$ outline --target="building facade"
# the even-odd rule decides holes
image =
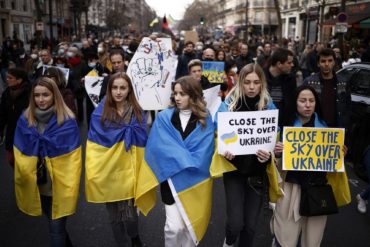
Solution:
[[[25,43],[32,39],[34,31],[33,5],[32,0],[31,0],[0,0],[0,43],[7,37],[13,38],[17,38],[25,42]]]
[[[336,33],[337,16],[341,11],[341,0],[280,0],[280,6],[283,26],[282,29],[282,36],[289,38],[302,38],[311,44],[317,41],[328,42]],[[370,1],[359,0],[345,1],[345,12],[347,16],[348,34],[361,36],[363,34],[368,36],[370,25]]]
[[[217,13],[212,21],[212,27],[224,28],[228,32],[235,34],[243,32],[247,29],[249,33],[258,34],[275,34],[277,29],[277,16],[274,1],[272,0],[210,0],[212,5],[218,6]]]
[[[92,0],[88,12],[88,24],[108,29],[106,21],[110,11],[116,9],[121,9],[123,17],[125,24],[122,28],[122,31],[137,32],[143,32],[148,30],[149,24],[156,16],[155,11],[147,4],[145,0]]]

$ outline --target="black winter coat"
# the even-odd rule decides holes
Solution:
[[[24,82],[15,88],[13,87],[12,89],[8,87],[3,93],[1,98],[0,107],[0,136],[4,136],[5,127],[7,127],[6,133],[5,148],[6,150],[10,150],[13,148],[14,136],[16,126],[18,118],[19,118],[23,111],[27,108],[29,103],[30,89],[28,82]]]

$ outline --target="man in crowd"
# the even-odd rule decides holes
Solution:
[[[266,68],[268,65],[271,54],[271,44],[266,42],[263,47],[263,51],[259,57],[257,58],[257,62],[262,68]]]
[[[265,69],[265,74],[268,86],[269,92],[271,96],[274,103],[279,110],[279,124],[280,126],[285,118],[284,113],[286,111],[287,103],[289,102],[293,92],[296,87],[296,79],[291,73],[293,65],[293,54],[290,50],[282,48],[277,48],[271,57],[271,61],[270,66]]]
[[[248,45],[246,44],[241,44],[240,49],[240,54],[236,59],[235,61],[237,65],[238,71],[242,71],[240,70],[246,65],[254,62],[253,60],[253,56],[249,53],[248,49]]]
[[[202,60],[205,61],[215,61],[215,52],[212,48],[208,48],[203,51]]]
[[[124,72],[125,70],[125,62],[123,50],[112,50],[110,53],[110,59],[112,66],[112,74],[116,73],[117,72]],[[103,81],[101,91],[100,90],[99,100],[101,101],[104,97],[106,93],[108,83],[110,76],[106,76]]]
[[[192,60],[196,58],[196,54],[194,51],[194,43],[191,41],[186,41],[184,49],[183,54],[179,55],[177,69],[175,78],[177,79],[188,74],[188,63]]]
[[[329,127],[348,127],[350,122],[350,106],[351,100],[350,87],[340,75],[336,75],[334,71],[335,61],[336,56],[333,50],[329,48],[324,48],[317,54],[317,63],[320,71],[306,78],[303,84],[307,84],[313,87],[320,96],[323,113],[323,118]]]

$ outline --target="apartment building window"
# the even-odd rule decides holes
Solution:
[[[27,7],[27,0],[23,0],[23,11],[27,12],[28,8]]]
[[[5,8],[5,0],[0,0],[0,8]]]
[[[16,9],[16,4],[15,0],[12,0],[11,3],[11,9],[14,10]]]

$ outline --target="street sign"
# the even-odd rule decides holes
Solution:
[[[36,22],[36,30],[39,31],[43,31],[44,29],[44,23],[42,22]]]
[[[346,33],[348,30],[348,23],[336,23],[335,28],[335,32],[338,33]]]
[[[337,22],[342,23],[346,23],[348,18],[347,14],[344,12],[340,12],[337,16]]]

